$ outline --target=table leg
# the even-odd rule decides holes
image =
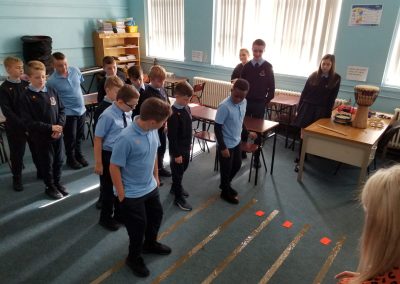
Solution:
[[[304,135],[303,139],[303,143],[300,157],[299,166],[298,176],[297,179],[299,182],[302,181],[303,170],[305,157],[308,139],[307,135]]]
[[[360,173],[358,181],[358,186],[361,187],[366,180],[367,173],[367,169],[370,161],[370,151],[366,151],[364,157],[363,161],[361,166]]]
[[[273,148],[271,163],[271,169],[270,173],[272,176],[273,172],[274,162],[275,153],[276,143],[276,139],[277,135],[275,131],[274,135]]]

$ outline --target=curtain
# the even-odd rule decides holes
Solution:
[[[147,23],[148,29],[147,50],[147,56],[164,58],[183,61],[184,57],[184,0],[147,0]]]
[[[305,76],[316,70],[322,56],[327,53],[333,53],[335,43],[341,4],[341,0],[248,0],[214,0],[214,31],[212,64],[232,67],[239,63],[239,48],[248,48],[251,54],[251,46],[254,39],[261,38],[266,42],[266,48],[263,57],[273,64],[275,73]]]
[[[395,32],[390,53],[386,66],[384,78],[384,84],[389,86],[400,87],[400,12],[399,14],[397,24],[397,31]]]

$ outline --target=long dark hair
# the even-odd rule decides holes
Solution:
[[[321,64],[323,60],[327,60],[331,61],[332,65],[328,75],[329,80],[328,84],[328,88],[332,88],[337,84],[338,78],[335,71],[336,67],[335,56],[332,54],[327,54],[322,57],[322,58],[319,65],[318,70],[312,74],[312,85],[318,85],[322,76],[323,73],[321,68]]]

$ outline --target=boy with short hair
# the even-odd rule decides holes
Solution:
[[[27,65],[27,74],[29,78],[30,84],[24,94],[22,102],[22,109],[21,114],[36,149],[40,166],[40,172],[42,173],[44,182],[46,186],[45,193],[56,200],[68,195],[66,188],[60,184],[61,174],[61,169],[63,162],[63,141],[62,136],[66,119],[63,105],[56,90],[50,87],[46,87],[46,69],[44,64],[39,61],[30,61]]]
[[[188,82],[184,82],[179,82],[175,88],[176,101],[172,106],[172,114],[168,120],[168,137],[169,143],[170,165],[172,176],[172,183],[170,192],[175,195],[175,204],[181,209],[187,211],[192,210],[192,206],[184,198],[189,196],[182,186],[183,175],[187,168],[189,163],[192,140],[192,118],[190,109],[188,105],[193,94],[193,89]]]
[[[141,253],[150,253],[166,255],[171,253],[171,249],[167,246],[157,242],[157,235],[162,221],[163,211],[159,196],[158,188],[159,184],[157,161],[157,149],[160,144],[157,131],[167,120],[171,113],[170,105],[157,98],[149,98],[142,104],[140,115],[135,117],[132,124],[121,132],[114,145],[110,163],[110,174],[120,203],[120,207],[130,240],[129,249],[129,254],[126,260],[127,265],[131,268],[134,274],[140,277],[145,277],[149,276],[149,271],[144,263]]]
[[[80,84],[84,81],[83,77],[79,69],[68,65],[66,56],[60,52],[56,52],[52,54],[53,60],[54,71],[50,76],[47,82],[47,86],[51,87],[57,91],[60,99],[65,107],[66,120],[64,130],[63,129],[65,147],[67,159],[67,165],[71,168],[76,170],[89,165],[84,156],[81,148],[82,140],[84,136],[84,130],[86,115],[86,109]]]
[[[141,96],[140,96],[138,105],[136,109],[136,114],[140,114],[141,110],[141,106],[143,102],[152,97],[158,98],[165,102],[170,103],[168,98],[167,93],[163,86],[166,76],[166,72],[164,68],[158,65],[154,65],[150,70],[149,75],[150,82]],[[167,143],[165,129],[165,125],[162,125],[158,130],[159,139],[161,144],[157,151],[158,155],[158,172],[160,176],[167,177],[171,177],[171,173],[163,167],[163,163],[164,155],[166,151],[166,145]]]
[[[239,203],[237,191],[231,187],[231,182],[239,170],[240,170],[242,161],[240,144],[241,140],[241,135],[245,133],[249,136],[254,139],[258,136],[253,132],[248,132],[243,123],[246,110],[246,100],[245,98],[249,89],[249,83],[243,79],[237,79],[232,88],[231,95],[220,103],[217,110],[215,121],[215,132],[218,146],[217,147],[218,155],[220,163],[220,174],[221,178],[220,189],[222,190],[221,194],[221,198],[230,203],[235,204]]]
[[[141,67],[139,66],[131,66],[128,70],[128,74],[129,82],[137,89],[140,94],[144,94],[143,93],[145,89],[145,85],[143,79],[143,71]]]
[[[13,177],[13,189],[16,191],[23,191],[22,177],[23,159],[26,143],[27,141],[32,155],[33,161],[37,169],[37,178],[41,178],[36,152],[30,138],[26,134],[27,130],[25,125],[21,118],[20,104],[22,100],[24,92],[29,84],[29,82],[20,79],[21,75],[23,75],[23,63],[21,59],[14,57],[5,57],[4,64],[8,77],[0,86],[0,106],[3,113],[6,118],[5,125],[5,130],[10,151],[11,170]]]
[[[124,83],[126,79],[126,75],[122,72],[118,70],[117,65],[115,59],[111,56],[105,56],[103,59],[103,69],[105,73],[105,76],[98,83],[98,94],[97,101],[100,103],[104,98],[106,94],[105,86],[105,82],[107,78],[107,77],[114,76],[118,76]]]
[[[100,176],[101,200],[102,204],[99,224],[109,230],[113,231],[118,230],[119,225],[116,219],[119,217],[117,213],[118,201],[115,197],[113,191],[113,185],[109,170],[110,161],[115,141],[122,130],[127,127],[132,123],[130,112],[134,109],[138,102],[139,94],[133,86],[126,85],[118,90],[115,102],[100,115],[95,131],[94,147],[95,167],[95,173]]]

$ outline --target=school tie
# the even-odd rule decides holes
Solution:
[[[125,112],[123,112],[122,115],[124,124],[124,128],[128,127],[127,126],[127,122],[125,114]]]
[[[259,67],[259,63],[257,62],[256,61],[255,68],[258,68]]]

